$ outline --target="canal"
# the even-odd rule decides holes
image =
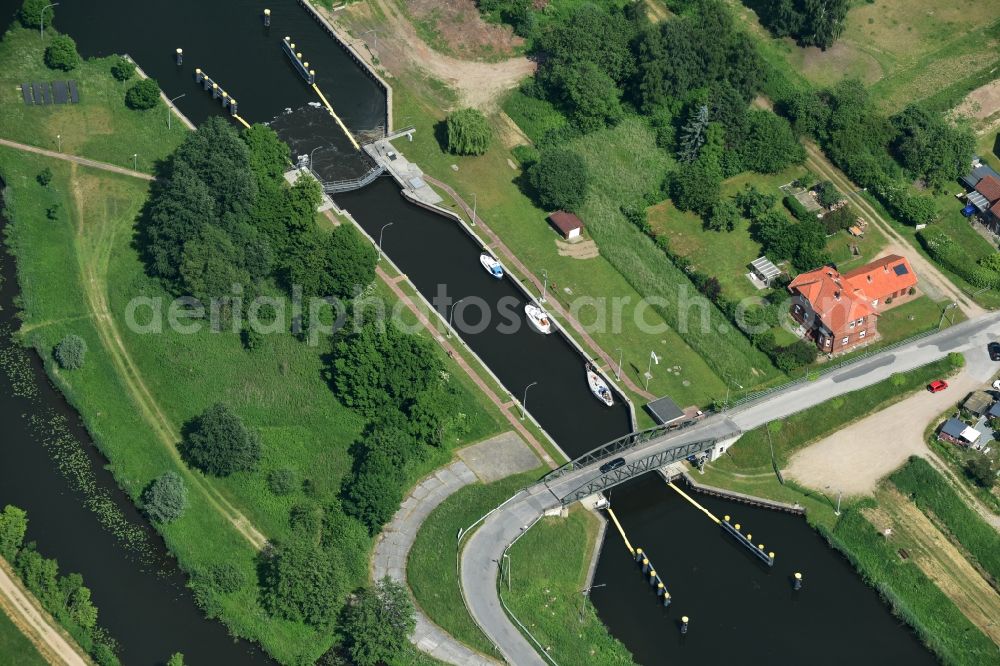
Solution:
[[[645,581],[613,525],[609,525],[594,580],[590,598],[603,622],[632,652],[637,662],[649,666],[666,663],[695,664],[745,663],[750,664],[933,664],[937,662],[905,624],[889,612],[876,591],[862,581],[851,565],[800,517],[695,493],[691,496],[719,517],[729,515],[777,557],[770,569],[668,486],[658,474],[648,474],[611,491],[611,504],[633,546],[645,550],[674,599],[668,609],[657,603],[651,586]],[[803,589],[794,592],[791,582],[795,572],[803,573]],[[682,615],[690,617],[689,632],[683,637],[678,629]]]

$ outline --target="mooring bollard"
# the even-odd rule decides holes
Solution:
[[[238,116],[237,105],[237,101],[231,98],[229,106],[230,110],[230,114],[233,116]]]
[[[217,83],[212,83],[211,87],[213,99],[217,99],[219,97],[220,93],[220,89]]]
[[[802,588],[803,580],[802,573],[796,572],[793,578],[793,590],[799,590]]]
[[[264,26],[268,28],[270,27],[271,19],[271,10],[266,7],[263,11],[263,16]]]
[[[642,570],[643,574],[646,574],[650,570],[650,566],[648,558],[643,557],[642,562]]]
[[[195,77],[196,83],[202,83],[203,79],[205,78],[204,74],[200,68],[196,68],[195,73]]]
[[[634,555],[635,557],[635,561],[638,562],[642,559],[643,553],[643,549],[641,548],[636,548]]]
[[[655,570],[651,570],[649,573],[649,581],[650,585],[655,585],[657,581],[657,575]]]
[[[682,616],[681,620],[681,624],[680,631],[682,635],[687,634],[689,625],[689,616]]]
[[[183,48],[176,48],[176,65],[180,67],[183,63]]]

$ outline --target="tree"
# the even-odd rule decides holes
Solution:
[[[833,45],[843,32],[846,16],[850,7],[849,0],[803,0],[805,20],[799,40],[801,44],[817,46],[824,50]]]
[[[67,71],[74,69],[80,63],[80,58],[77,52],[75,41],[70,37],[66,35],[56,35],[52,40],[50,46],[45,49],[44,56],[45,64],[51,69],[57,69]]]
[[[711,208],[708,215],[705,220],[705,228],[716,231],[733,231],[740,218],[740,210],[736,203],[731,199],[720,199]]]
[[[546,80],[552,91],[552,96],[556,98],[574,124],[583,132],[588,132],[603,128],[618,121],[623,115],[624,111],[621,104],[621,91],[616,85],[613,79],[593,62],[578,62],[570,64],[553,65],[549,70]]]
[[[831,181],[827,180],[816,185],[814,189],[817,195],[818,202],[825,208],[829,208],[844,199]]]
[[[539,50],[547,55],[546,65],[573,65],[591,62],[615,83],[623,83],[632,73],[634,66],[634,58],[630,45],[634,32],[634,25],[619,11],[613,11],[595,4],[585,3],[576,6],[565,20],[553,22],[549,30],[542,34],[538,42]]]
[[[49,167],[46,167],[36,175],[36,180],[41,186],[46,187],[51,183],[53,177],[53,173]]]
[[[743,167],[761,173],[776,173],[793,164],[799,164],[805,160],[805,150],[796,138],[788,121],[769,111],[751,110],[746,113],[745,133],[738,145],[738,151]]]
[[[740,209],[743,217],[754,221],[775,207],[778,198],[774,195],[761,193],[754,185],[747,183],[743,190],[734,195],[733,200]]]
[[[74,622],[85,630],[91,630],[96,626],[98,617],[98,610],[94,605],[92,601],[92,594],[90,589],[82,585],[82,578],[80,578],[81,584],[75,587],[69,596],[66,608],[72,621]],[[79,578],[79,574],[74,575]]]
[[[565,148],[553,148],[542,152],[539,161],[530,168],[527,173],[528,180],[536,194],[540,205],[547,210],[561,209],[575,212],[582,205],[587,192],[589,181],[589,171],[585,161],[577,153]]]
[[[333,553],[325,551],[319,545],[308,539],[292,537],[263,552],[260,570],[260,580],[263,604],[266,610],[273,615],[297,622],[304,622],[316,627],[328,626],[334,618],[340,606],[347,587],[347,581],[339,560]]]
[[[330,234],[311,229],[295,237],[286,255],[287,287],[300,286],[305,297],[332,297],[344,300],[351,298],[374,280],[377,254],[371,243],[365,241],[351,225],[339,225]]]
[[[152,520],[164,524],[172,522],[182,516],[187,507],[187,489],[181,477],[173,471],[167,471],[149,484],[143,495],[143,504],[146,512]]]
[[[993,469],[990,459],[982,455],[976,455],[965,462],[965,470],[967,475],[979,486],[986,489],[991,489],[996,480],[996,473]]]
[[[54,348],[54,356],[56,361],[63,369],[70,370],[75,370],[83,367],[87,350],[88,350],[86,343],[80,336],[73,334],[66,334]]]
[[[929,186],[939,191],[945,189],[951,182],[965,174],[975,149],[975,137],[967,125],[954,126],[947,122],[942,114],[935,114],[915,105],[910,105],[890,120],[898,133],[890,147],[901,163],[913,176],[923,178]]]
[[[261,457],[261,443],[258,435],[247,428],[237,416],[224,404],[217,403],[186,425],[182,449],[189,463],[207,473],[216,476],[227,476],[238,471],[249,471],[255,468]]]
[[[117,56],[112,59],[110,70],[113,77],[120,82],[128,81],[135,73],[135,64],[130,60],[121,56]]]
[[[701,105],[690,117],[682,129],[679,143],[678,158],[681,162],[689,164],[693,162],[698,158],[702,146],[705,142],[709,123],[709,111],[707,105]]]
[[[287,468],[280,468],[270,472],[268,476],[268,486],[272,493],[281,496],[290,494],[295,490],[297,482],[297,477],[294,470]]]
[[[154,108],[157,104],[160,98],[160,88],[158,84],[154,79],[147,78],[138,81],[134,84],[126,91],[125,102],[128,107],[137,110],[148,110]]]
[[[171,656],[167,662],[166,666],[185,666],[184,657],[182,653],[178,652],[171,655]]]
[[[50,0],[25,0],[23,3],[19,12],[19,19],[23,26],[27,28],[37,29],[41,27],[44,18],[46,24],[51,25],[54,18],[55,7],[50,7]]]
[[[492,129],[486,117],[477,109],[469,108],[464,108],[450,114],[446,121],[448,150],[453,153],[463,155],[481,155],[486,152],[492,139]]]
[[[13,562],[23,543],[28,521],[26,511],[12,505],[6,505],[0,515],[0,556],[9,562]]]
[[[391,518],[400,505],[403,493],[402,484],[402,469],[394,462],[389,454],[380,450],[372,449],[365,456],[362,462],[346,480],[342,489],[343,507],[346,514],[355,518],[367,527],[370,535],[376,535]]]
[[[371,588],[362,589],[355,601],[347,606],[344,612],[342,624],[346,640],[346,648],[353,662],[359,666],[375,666],[382,663],[391,663],[403,653],[408,637],[415,629],[415,611],[406,589],[386,576]]]

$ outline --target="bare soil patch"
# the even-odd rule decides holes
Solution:
[[[555,242],[557,246],[559,255],[569,257],[576,259],[591,259],[599,256],[599,250],[595,241],[587,239],[573,243],[557,240]]]
[[[487,23],[483,20],[473,0],[406,0],[406,8],[414,20],[436,36],[434,46],[446,53],[466,59],[495,59],[513,55],[518,47],[523,46],[524,40],[514,34],[510,26]]]
[[[978,120],[983,120],[995,114],[1000,112],[1000,79],[997,79],[971,92],[955,110],[955,115],[968,117]]]
[[[856,77],[869,85],[882,78],[885,74],[878,60],[870,54],[845,41],[839,41],[825,51],[815,47],[797,48],[801,54],[801,71],[811,81],[825,85],[830,85],[846,75]]]

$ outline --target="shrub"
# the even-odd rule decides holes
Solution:
[[[67,35],[58,35],[53,38],[50,46],[45,49],[44,56],[45,64],[51,69],[57,69],[65,71],[69,71],[75,68],[80,62],[80,58],[77,52],[75,41]]]
[[[49,185],[53,178],[53,174],[50,168],[46,167],[36,176],[36,180],[41,186],[46,187]]]
[[[783,203],[796,219],[803,221],[809,219],[815,219],[815,214],[811,213],[793,196],[787,196],[783,198]]]
[[[959,368],[964,367],[965,363],[965,358],[963,354],[959,352],[950,352],[947,357],[949,362],[953,368]]]
[[[135,73],[135,64],[127,58],[118,56],[113,59],[110,71],[113,77],[117,80],[123,82],[129,80]]]
[[[169,470],[149,484],[143,495],[144,510],[152,520],[162,523],[169,523],[181,517],[187,507],[187,489],[179,474]]]
[[[159,100],[160,88],[156,81],[152,79],[143,79],[132,85],[126,92],[125,101],[126,105],[130,108],[138,110],[146,110],[154,108]]]
[[[55,8],[50,6],[49,0],[25,0],[21,7],[18,15],[22,25],[27,28],[37,29],[41,27],[43,18],[50,26],[54,17]]]
[[[46,208],[46,215],[47,219],[52,220],[58,219],[60,210],[60,205],[57,203],[55,203]]]
[[[415,627],[415,614],[413,605],[405,588],[386,576],[372,588],[362,589],[355,602],[347,606],[343,614],[343,630],[347,637],[346,648],[353,662],[359,666],[375,666],[382,663],[394,663],[402,654],[408,642],[407,638]]]
[[[219,403],[211,407],[185,427],[185,434],[182,449],[189,463],[207,473],[217,476],[226,476],[238,471],[249,471],[255,468],[261,456],[261,445],[258,435],[246,428],[242,421],[223,404]]]
[[[70,370],[75,370],[81,368],[84,364],[87,348],[86,342],[80,336],[73,334],[68,334],[57,344],[54,350],[54,356],[56,361],[63,369]]]
[[[486,152],[492,139],[492,130],[486,118],[479,110],[469,108],[456,111],[449,115],[446,122],[448,142],[448,150],[453,153],[463,155],[481,155]]]
[[[996,473],[993,469],[990,459],[982,455],[976,455],[965,462],[965,472],[976,484],[985,489],[991,489],[996,479]]]
[[[305,622],[315,627],[330,624],[341,604],[347,585],[343,568],[333,553],[326,552],[316,543],[307,539],[292,539],[278,544],[263,553],[260,571],[263,604],[266,610],[273,615],[297,622]]]
[[[276,495],[287,495],[294,491],[297,479],[295,472],[287,468],[272,470],[268,476],[268,486],[272,493]]]
[[[538,149],[533,146],[523,144],[514,147],[511,152],[516,161],[518,162],[522,169],[528,169],[539,159],[540,155]]]
[[[589,172],[585,161],[576,153],[568,149],[556,148],[541,152],[540,158],[527,172],[528,179],[536,194],[539,204],[544,208],[550,210],[561,209],[572,211],[579,209],[585,198],[589,181]]]

